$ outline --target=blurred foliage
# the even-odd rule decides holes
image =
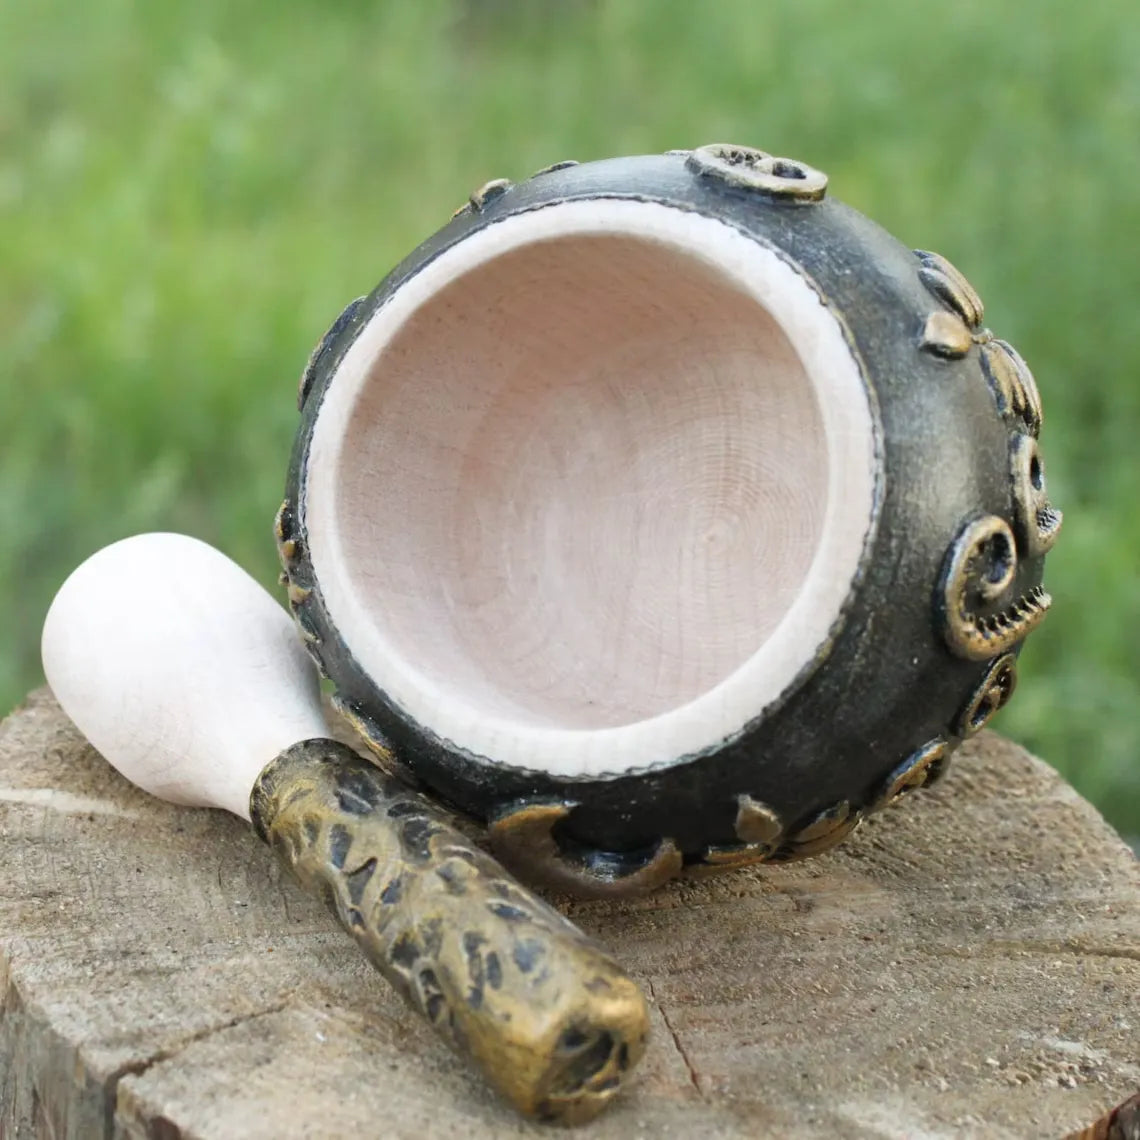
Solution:
[[[99,545],[143,528],[182,529],[218,544],[270,583],[276,575],[270,529],[295,424],[294,385],[311,346],[347,300],[364,292],[486,178],[524,175],[555,160],[663,150],[718,140],[745,142],[801,158],[830,172],[832,190],[910,244],[939,250],[963,268],[989,303],[989,320],[1030,359],[1045,397],[1050,488],[1068,517],[1047,574],[1056,610],[1024,654],[1021,690],[1001,726],[1057,765],[1123,829],[1140,833],[1140,445],[1140,346],[1134,309],[1140,297],[1140,8],[1130,0],[963,0],[943,6],[884,0],[870,8],[837,0],[497,0],[322,3],[318,0],[0,0],[0,579],[7,620],[0,662],[0,708],[39,681],[38,632],[49,598],[69,569]]]

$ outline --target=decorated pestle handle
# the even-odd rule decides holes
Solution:
[[[556,911],[528,891],[454,827],[434,804],[326,735],[315,675],[286,615],[257,583],[215,549],[182,535],[152,534],[125,540],[95,554],[67,580],[49,611],[43,634],[44,669],[60,704],[97,749],[133,783],[171,802],[221,807],[247,819],[302,884],[324,898],[376,967],[458,1052],[471,1056],[495,1088],[526,1114],[571,1124],[589,1119],[611,1099],[644,1050],[648,1023],[644,997],[608,955]]]
[[[643,1051],[647,1025],[642,995],[612,960],[558,913],[512,879],[499,864],[448,823],[430,801],[388,777],[340,743],[318,739],[297,743],[268,764],[254,784],[250,807],[254,826],[303,885],[323,896],[373,964],[458,1052],[470,1054],[501,1093],[526,1114],[572,1122],[588,1119],[611,1097]]]

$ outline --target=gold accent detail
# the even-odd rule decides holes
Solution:
[[[685,868],[687,872],[704,866],[710,871],[731,870],[750,866],[767,861],[772,856],[774,849],[765,844],[710,845],[705,848],[700,857],[702,862],[691,868]]]
[[[1015,528],[1020,550],[1028,557],[1037,557],[1045,554],[1052,548],[1060,531],[1063,519],[1062,513],[1050,504],[1046,487],[1044,467],[1037,440],[1028,434],[1016,433],[1011,440],[1010,463]]]
[[[979,732],[988,722],[1011,698],[1017,686],[1017,662],[1014,654],[1006,654],[995,661],[959,716],[955,729],[959,736],[967,738]]]
[[[329,700],[337,716],[345,723],[355,736],[377,759],[381,764],[388,768],[397,763],[395,756],[388,745],[383,742],[376,726],[362,715],[337,692],[330,695]]]
[[[981,357],[984,372],[992,390],[999,410],[1004,417],[1014,419],[1022,423],[1032,436],[1038,437],[1043,417],[1040,395],[1033,375],[1025,361],[1007,341],[993,338],[982,346]]]
[[[717,178],[731,185],[801,202],[815,202],[824,199],[828,182],[827,174],[796,160],[774,156],[755,148],[730,144],[710,144],[698,148],[689,154],[686,161],[688,168],[699,175]]]
[[[491,858],[450,825],[440,810],[342,745],[316,739],[293,746],[266,767],[253,787],[250,807],[254,827],[299,881],[324,899],[376,968],[457,1052],[473,1058],[495,1088],[525,1115],[571,1124],[591,1119],[611,1100],[644,1051],[648,1030],[647,1004],[637,987],[606,953],[556,911],[518,884]]]
[[[791,842],[802,844],[812,843],[827,836],[848,818],[850,811],[850,804],[845,800],[820,813],[812,822],[801,829],[792,837]]]
[[[511,188],[513,184],[508,178],[499,178],[487,182],[470,195],[469,203],[474,210],[480,211],[490,202],[495,200]]]
[[[916,249],[914,253],[920,262],[919,278],[930,292],[949,308],[956,312],[971,330],[979,328],[984,317],[984,306],[980,296],[964,275],[947,259],[936,253]]]
[[[468,200],[451,214],[452,219],[471,212],[481,212],[486,205],[499,197],[513,186],[512,180],[500,178],[486,182],[471,194]]]
[[[992,603],[1001,597],[1013,583],[1017,562],[1014,536],[1008,524],[998,516],[985,516],[966,525],[952,545],[941,591],[944,636],[950,649],[957,655],[972,660],[987,660],[1010,650],[1040,624],[1053,600],[1039,585],[997,613],[986,617],[978,615],[979,605]]]
[[[735,831],[738,838],[745,843],[775,846],[783,831],[783,825],[779,816],[772,808],[748,795],[737,796],[738,810],[735,822]]]
[[[291,575],[299,554],[299,541],[293,537],[292,505],[285,499],[275,516],[274,527],[278,553],[282,569],[279,581],[286,589],[289,604],[295,615],[298,607],[302,606],[311,594],[312,590],[293,581]],[[306,636],[306,641],[313,642],[313,637]],[[302,629],[303,635],[308,632]]]
[[[952,751],[951,745],[944,739],[938,738],[920,748],[895,769],[888,778],[872,810],[879,810],[888,806],[906,794],[934,782],[940,777]]]
[[[274,532],[276,539],[279,544],[285,541],[289,536],[286,529],[286,521],[290,512],[290,504],[287,499],[282,502],[275,516],[274,523]]]
[[[925,350],[933,354],[949,359],[958,359],[967,355],[974,343],[973,335],[961,317],[945,310],[935,310],[929,315],[923,328],[921,346]]]
[[[274,532],[278,554],[283,570],[288,574],[299,555],[300,551],[299,544],[293,533],[292,526],[292,508],[289,500],[284,500],[277,512],[274,521]]]
[[[535,178],[562,170],[571,168],[580,164],[578,160],[563,160],[551,164],[535,172],[530,177]]]
[[[959,359],[966,356],[974,344],[985,345],[993,340],[992,332],[981,327],[984,314],[984,306],[980,296],[961,271],[940,254],[916,249],[913,253],[920,263],[918,277],[929,293],[946,307],[928,314],[922,334],[921,349],[946,359]]]
[[[1012,585],[1016,574],[1017,558],[1011,530],[1005,520],[997,516],[987,516],[969,525],[960,537],[957,554],[952,562],[952,573],[956,573],[959,565],[958,556],[963,556],[962,569],[971,575],[981,569],[973,586],[982,602],[988,603],[998,600]]]
[[[1027,558],[1041,557],[1051,549],[1061,528],[1062,516],[1048,501],[1039,451],[1035,442],[1042,424],[1041,400],[1034,378],[1025,361],[1008,342],[996,338],[982,326],[984,307],[980,296],[960,270],[942,256],[928,251],[915,250],[921,283],[947,308],[929,313],[922,332],[921,349],[946,359],[962,359],[978,344],[982,370],[1002,417],[1018,429],[1011,442],[1010,468],[1014,519],[1020,553]],[[987,586],[985,574],[969,582],[963,563],[951,568],[946,585],[947,640],[955,653],[979,661],[1007,651],[1040,623],[1052,599],[1038,586],[1001,612],[985,618],[976,617],[967,597],[971,585],[983,600],[991,601],[1005,590]],[[975,559],[984,544],[1000,540],[992,526],[988,536],[979,536],[974,548],[961,537],[955,558]],[[1016,560],[1009,558],[1010,578]]]
[[[311,588],[304,587],[294,583],[288,582],[287,589],[288,600],[291,607],[297,607],[302,605],[308,599],[312,592]]]
[[[553,834],[553,827],[570,815],[576,804],[564,801],[551,802],[518,801],[509,805],[488,823],[488,840],[495,854],[510,868],[532,881],[560,891],[584,897],[626,897],[650,892],[680,874],[683,856],[671,839],[663,839],[650,851],[637,858],[597,851],[575,858],[562,850]]]
[[[784,828],[779,815],[770,807],[746,794],[737,796],[738,809],[735,821],[735,834],[742,841],[738,844],[710,845],[705,848],[700,857],[703,864],[720,869],[727,869],[752,865],[766,860],[777,850]]]
[[[784,862],[795,861],[819,854],[835,846],[855,831],[862,821],[861,813],[853,809],[848,801],[841,801],[819,813],[806,825],[790,837],[774,856],[775,860]]]

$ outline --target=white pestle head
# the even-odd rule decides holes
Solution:
[[[250,790],[262,768],[280,752],[299,741],[329,735],[321,711],[317,675],[287,614],[252,577],[213,547],[184,535],[157,533],[128,538],[96,553],[69,576],[52,604],[43,629],[42,654],[46,677],[60,705],[98,751],[127,778],[148,792],[175,803],[221,807],[248,820]]]

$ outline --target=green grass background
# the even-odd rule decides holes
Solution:
[[[185,0],[0,0],[0,598],[0,709],[39,682],[38,631],[52,593],[75,564],[101,544],[147,528],[181,529],[215,542],[270,584],[276,573],[270,530],[295,422],[294,385],[311,346],[346,301],[364,292],[488,177],[522,177],[547,163],[734,140],[793,156],[829,171],[832,192],[871,215],[909,244],[939,250],[965,270],[989,304],[987,321],[1029,358],[1044,394],[1050,487],[1067,520],[1046,575],[1056,609],[1024,653],[1021,690],[1000,726],[1057,765],[1125,832],[1140,833],[1140,444],[1140,6],[1133,0],[958,0],[943,5],[912,0],[465,0]]]

